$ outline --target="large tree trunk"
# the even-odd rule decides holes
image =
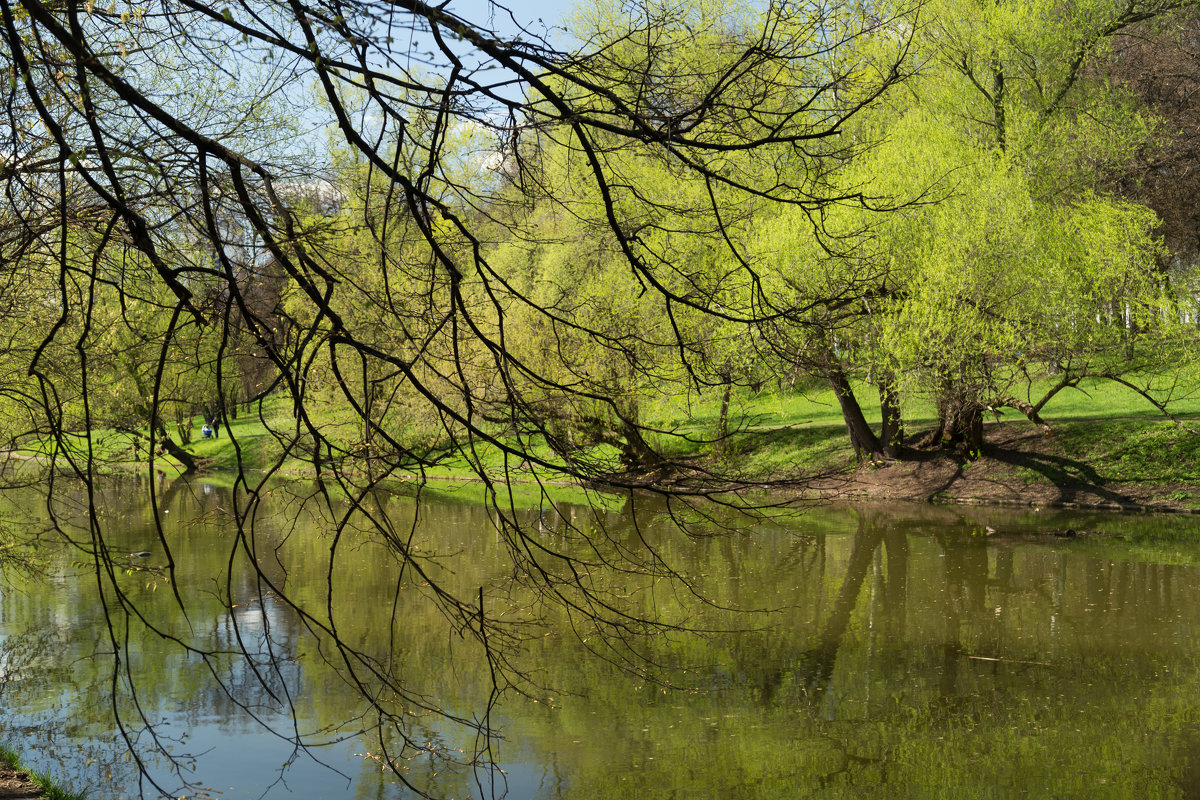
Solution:
[[[621,459],[623,466],[631,472],[640,473],[648,472],[661,468],[665,462],[661,455],[646,442],[638,425],[632,421],[621,419],[622,441],[615,442],[621,451]]]
[[[938,438],[943,444],[972,458],[977,457],[981,454],[983,445],[982,416],[984,408],[975,393],[962,387],[955,387],[938,399],[939,425]]]

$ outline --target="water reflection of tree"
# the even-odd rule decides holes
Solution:
[[[25,591],[4,596],[4,615],[59,636],[55,662],[73,665],[71,677],[55,679],[65,690],[48,692],[57,702],[78,710],[64,727],[76,735],[90,727],[109,732],[113,707],[125,717],[125,735],[138,760],[161,780],[170,763],[187,770],[193,762],[187,744],[170,733],[219,721],[230,734],[267,730],[292,748],[292,757],[280,757],[279,777],[294,757],[320,755],[306,748],[314,742],[328,743],[373,732],[377,741],[397,744],[386,736],[387,723],[325,657],[329,642],[267,584],[315,585],[329,546],[328,530],[302,514],[264,515],[255,533],[264,555],[254,567],[229,556],[228,542],[237,532],[229,520],[230,489],[181,481],[165,488],[160,500],[162,529],[173,549],[172,589],[155,591],[148,583],[148,569],[162,570],[163,553],[153,546],[161,533],[134,489],[120,481],[96,498],[104,513],[124,519],[122,529],[104,542],[121,596],[97,596],[95,581],[79,580],[71,569],[55,595],[55,586],[30,583]],[[413,675],[407,664],[448,678],[448,663],[465,685],[448,687],[439,707],[406,705],[412,716],[407,731],[422,742],[424,758],[442,762],[462,752],[461,741],[444,744],[436,720],[462,718],[481,698],[474,690],[484,678],[470,659],[457,659],[433,632],[442,622],[421,608],[400,606],[396,612],[414,636],[400,643],[389,637],[372,612],[395,594],[395,563],[371,556],[378,546],[347,547],[340,563],[356,579],[354,589],[338,597],[330,612],[344,642],[352,643],[369,668],[381,665]],[[465,530],[478,531],[485,520],[481,507],[449,507],[443,521],[453,525],[458,515]],[[119,658],[96,633],[114,620],[123,625],[113,633],[123,643]],[[138,761],[130,763],[123,743],[116,757],[132,770],[121,782],[136,786]],[[175,649],[160,637],[186,631],[191,649]],[[137,602],[141,615],[125,617],[121,602]],[[297,691],[303,687],[319,687],[319,700]],[[148,546],[153,548],[145,558],[129,555]],[[177,728],[158,724],[168,714]],[[287,721],[305,719],[303,730]],[[403,697],[384,699],[405,704]]]
[[[576,528],[570,548],[539,539],[505,498],[508,477],[525,477],[696,493],[729,486],[651,439],[660,437],[692,450],[694,433],[651,428],[637,406],[652,395],[590,376],[589,360],[633,386],[723,386],[745,378],[712,375],[695,333],[716,324],[720,341],[808,318],[814,301],[767,288],[742,249],[738,208],[774,203],[817,215],[826,205],[879,204],[833,186],[829,171],[857,147],[841,130],[906,74],[908,28],[864,56],[850,45],[892,21],[783,2],[731,16],[674,4],[641,7],[561,51],[541,24],[521,28],[500,4],[463,17],[445,5],[352,0],[330,4],[182,5],[79,18],[78,8],[37,2],[5,8],[4,54],[11,78],[6,127],[37,155],[9,171],[11,228],[35,232],[15,253],[46,324],[13,328],[27,381],[6,391],[26,432],[84,487],[72,537],[91,552],[113,629],[141,625],[197,656],[198,645],[180,628],[160,628],[120,582],[121,532],[93,501],[103,428],[148,426],[151,475],[158,443],[191,471],[195,461],[175,445],[165,425],[172,409],[206,405],[232,420],[254,399],[272,444],[271,472],[300,461],[322,481],[305,492],[332,528],[322,591],[312,594],[274,569],[284,563],[256,533],[260,503],[275,486],[237,467],[227,574],[246,566],[259,571],[251,585],[231,576],[218,598],[233,603],[249,586],[287,606],[303,628],[326,641],[324,656],[411,748],[403,706],[440,711],[380,656],[343,637],[335,599],[342,565],[338,552],[370,538],[385,545],[395,592],[380,623],[392,643],[407,636],[396,610],[409,603],[434,606],[450,635],[472,640],[500,686],[523,679],[508,660],[524,641],[505,620],[507,587],[439,580],[443,563],[412,548],[412,528],[378,510],[374,489],[382,479],[425,473],[453,456],[485,485],[511,580],[624,647],[638,634],[671,631],[655,617],[632,615],[594,572],[679,577],[637,539],[624,543]],[[595,219],[587,241],[623,263],[636,308],[654,308],[662,325],[609,324],[532,291],[532,263],[505,266],[494,244],[543,238],[530,214],[553,184],[560,155],[579,192],[552,192],[570,215]],[[320,185],[293,110],[312,84],[331,123],[330,192],[296,190]],[[155,538],[177,607],[195,615],[183,590],[190,568],[162,527]],[[688,277],[705,242],[729,244],[733,271],[717,281]],[[667,214],[695,217],[665,237],[645,235],[642,222]],[[147,487],[156,522],[179,499],[155,480]],[[715,43],[696,59],[658,41],[697,37]],[[665,193],[642,191],[645,166],[661,162]],[[206,83],[201,94],[177,90],[179,75]],[[473,731],[488,729],[485,721],[446,716]],[[517,32],[492,24],[507,15]]]
[[[914,796],[962,796],[977,788],[982,773],[1014,786],[1067,786],[1066,794],[1088,796],[1087,787],[1127,765],[1109,752],[1079,756],[1080,740],[1100,741],[1117,753],[1132,753],[1160,778],[1187,763],[1185,744],[1167,755],[1165,733],[1153,746],[1125,742],[1110,720],[1159,719],[1174,731],[1182,700],[1174,701],[1175,684],[1162,676],[1183,665],[1180,674],[1194,675],[1194,647],[1181,642],[1175,654],[1145,656],[1127,632],[1144,627],[1147,644],[1178,627],[1180,615],[1197,619],[1187,605],[1196,570],[1124,568],[1120,559],[1097,558],[1078,542],[988,536],[983,526],[941,510],[941,518],[908,520],[863,508],[852,515],[854,532],[846,536],[808,532],[753,562],[737,541],[718,544],[724,559],[736,559],[729,573],[785,584],[792,602],[771,634],[745,636],[729,647],[732,659],[713,668],[720,678],[703,686],[752,701],[757,707],[738,720],[776,720],[778,738],[758,743],[758,752],[787,753],[797,792],[837,789]],[[1129,604],[1100,619],[1089,609],[1099,584],[1114,588],[1127,579]],[[630,712],[650,740],[678,718],[646,709]],[[719,748],[706,721],[682,748]],[[683,786],[659,770],[640,785],[674,787]],[[1052,652],[1051,621],[1058,617],[1059,652]],[[1159,611],[1168,597],[1176,601],[1173,620]],[[618,705],[626,697],[613,688],[604,701]],[[1054,773],[1063,763],[1078,769],[1067,777]],[[735,755],[722,771],[739,775]],[[1106,710],[1093,716],[1084,712],[1095,706]],[[739,738],[730,750],[748,749]]]
[[[801,654],[797,667],[809,704],[816,705],[827,690],[834,668],[840,646],[861,593],[863,583],[873,563],[875,553],[883,540],[883,528],[876,514],[868,512],[859,515],[857,531],[847,566],[831,612],[822,627],[816,644]]]
[[[536,667],[546,686],[581,685],[610,717],[592,715],[596,705],[584,706],[572,723],[547,713],[546,750],[560,756],[553,743],[590,736],[597,719],[679,720],[671,709],[684,695],[658,694],[668,684],[704,690],[708,710],[752,700],[764,718],[786,719],[784,738],[770,746],[794,744],[811,753],[811,775],[868,785],[907,768],[890,754],[899,744],[873,732],[886,727],[931,748],[937,736],[1018,726],[1045,726],[1073,694],[1091,696],[1087,681],[1116,678],[1122,687],[1162,684],[1154,672],[1177,666],[1164,658],[1137,659],[1138,647],[1158,647],[1195,625],[1198,590],[1193,569],[1156,565],[1144,567],[1071,545],[1035,544],[983,536],[977,527],[951,518],[939,535],[928,519],[905,520],[886,510],[865,508],[847,515],[850,535],[774,526],[746,536],[671,537],[662,508],[651,505],[636,523],[615,510],[601,520],[630,551],[651,546],[665,559],[720,585],[727,606],[780,606],[771,631],[716,638],[656,637],[644,654],[660,667],[657,701],[631,712],[628,684],[567,657],[572,651],[561,636],[538,638]],[[335,672],[309,656],[317,639],[283,603],[254,600],[260,586],[240,572],[228,583],[238,609],[228,608],[224,591],[213,592],[211,575],[228,569],[218,518],[228,501],[227,490],[189,492],[182,485],[170,499],[167,534],[177,552],[179,590],[193,612],[196,641],[215,651],[250,649],[266,680],[247,667],[218,664],[220,681],[240,702],[255,698],[257,712],[267,712],[266,687],[282,696],[284,681],[320,688],[330,701],[319,709],[301,696],[291,700],[316,729],[336,736],[368,731],[372,759],[401,745]],[[488,693],[486,667],[437,644],[441,619],[415,601],[396,607],[412,637],[395,641],[373,613],[338,616],[341,635],[362,652],[420,681],[433,674],[443,680],[442,709],[457,714]],[[68,613],[60,623],[49,611],[60,598],[37,594],[5,598],[5,614],[28,613],[37,624],[64,631],[71,661],[90,664],[72,675],[70,703],[93,717],[87,723],[99,728],[104,707],[106,657],[89,642],[90,581],[63,587]],[[186,698],[181,719],[203,722],[203,710],[234,714],[242,709],[211,680],[202,661],[185,666],[131,637],[132,672],[152,713],[161,698]],[[472,566],[459,565],[459,579],[475,583],[504,578],[499,539],[479,506],[451,504],[419,530],[416,539],[428,552],[471,553]],[[305,563],[320,571],[329,533],[296,527],[293,514],[277,530],[259,529],[260,541],[295,566],[288,579],[305,581]],[[362,563],[341,562],[356,587],[346,609],[378,609],[395,596],[395,575],[370,547],[359,545]],[[430,747],[407,766],[435,771],[443,751],[462,746],[428,717],[413,720],[407,732]],[[617,581],[639,612],[674,613],[673,594],[654,582]],[[541,525],[545,542],[570,547],[569,506],[558,516],[530,513],[522,524]],[[114,551],[139,547],[151,531],[135,508],[125,514],[126,531],[110,542]],[[171,595],[153,594],[135,574],[123,585],[146,609],[168,609]],[[460,771],[427,784],[449,795],[465,794],[471,777]],[[755,617],[713,606],[710,620],[747,622]],[[402,501],[380,498],[397,521],[406,517]],[[578,780],[576,755],[563,755],[562,772]],[[704,730],[702,746],[719,748],[717,729]],[[571,524],[585,528],[589,512],[580,507]],[[648,747],[660,731],[652,727],[641,744]],[[677,668],[699,664],[701,678]],[[1054,669],[1023,662],[1048,661]],[[1049,651],[1058,636],[1059,656]]]
[[[808,706],[816,708],[828,691],[841,646],[863,594],[871,595],[870,637],[884,640],[901,638],[905,627],[909,552],[907,534],[896,518],[868,508],[854,512],[856,530],[845,569],[833,576],[828,573],[832,554],[828,547],[828,534],[816,533],[794,542],[787,555],[773,566],[780,580],[797,583],[798,593],[791,608],[782,613],[792,621],[785,627],[794,632],[788,638],[772,636],[767,640],[788,642],[772,648],[771,643],[757,643],[749,658],[759,658],[767,663],[755,673],[759,675],[758,699],[765,705],[773,704],[784,685],[796,684]],[[825,585],[830,580],[838,580],[838,587],[827,609]],[[864,592],[867,576],[874,574],[872,592]],[[882,550],[886,555],[886,569],[876,560]]]

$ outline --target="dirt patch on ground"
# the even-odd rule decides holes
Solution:
[[[1057,437],[1045,435],[1030,426],[1002,425],[988,426],[983,457],[973,460],[945,451],[918,452],[903,460],[880,465],[864,465],[857,470],[818,481],[813,488],[823,499],[876,499],[980,503],[985,504],[1096,508],[1129,511],[1165,511],[1193,513],[1197,511],[1174,499],[1173,495],[1199,491],[1200,480],[1190,485],[1155,485],[1109,481],[1085,463],[1065,451]]]
[[[24,772],[0,766],[0,800],[14,800],[36,798],[42,798],[46,796],[37,785],[33,783],[28,774]]]

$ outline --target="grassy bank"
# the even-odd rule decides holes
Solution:
[[[51,800],[84,800],[88,793],[71,791],[57,785],[47,774],[25,768],[17,752],[6,746],[0,746],[0,765],[10,770],[18,772],[28,777],[10,776],[0,784],[0,797],[26,798],[41,797]]]
[[[1042,412],[1054,433],[1044,437],[1021,415],[1005,408],[1003,417],[989,415],[984,437],[993,442],[1011,442],[1021,436],[1024,445],[1042,453],[1043,459],[1023,465],[1014,459],[1015,479],[1029,485],[1067,481],[1156,484],[1171,488],[1180,503],[1200,502],[1200,457],[1200,437],[1169,419],[1131,389],[1112,382],[1095,382],[1059,393]],[[728,436],[719,457],[712,443],[719,425],[720,398],[716,393],[684,402],[666,399],[644,405],[644,422],[652,428],[673,432],[651,437],[655,444],[673,455],[721,465],[747,477],[772,479],[852,471],[856,464],[835,397],[829,390],[735,392],[729,409]],[[218,438],[202,439],[198,425],[190,431],[193,440],[185,446],[215,482],[238,466],[251,470],[267,469],[280,461],[283,473],[307,477],[313,474],[312,466],[303,458],[286,458],[282,443],[295,426],[287,398],[278,397],[227,421]],[[145,471],[149,465],[128,434],[115,431],[93,430],[90,445],[101,470],[112,472]],[[495,448],[480,444],[473,455],[491,475],[532,482],[532,474]],[[445,451],[443,460],[427,472],[429,477],[452,482],[476,478],[475,469],[459,454]],[[905,407],[905,424],[910,435],[931,428],[936,416],[930,403],[912,402]],[[1172,413],[1192,429],[1200,428],[1200,395],[1172,405]],[[874,388],[866,385],[858,391],[871,422],[878,425],[878,404],[873,402]],[[176,461],[159,456],[154,466],[172,477],[183,469]],[[85,436],[68,438],[67,445],[83,456],[87,443]],[[27,450],[30,455],[46,455],[49,443],[36,443]],[[331,429],[345,429],[349,422],[330,416]]]
[[[987,415],[984,441],[1009,442],[1018,434],[1031,434],[1026,443],[1042,438],[1036,449],[1057,452],[1062,461],[1063,477],[1070,471],[1106,482],[1138,482],[1158,484],[1200,483],[1200,437],[1192,432],[1200,429],[1200,393],[1173,403],[1169,410],[1184,426],[1168,418],[1135,391],[1111,381],[1096,381],[1058,393],[1041,412],[1053,432],[1044,436],[1022,414],[1003,408],[1000,415]],[[856,466],[838,403],[830,390],[821,390],[801,394],[767,393],[737,397],[731,411],[730,434],[725,461],[754,476],[798,475],[847,470]],[[690,420],[672,415],[670,407],[662,408],[656,424],[702,438],[712,438],[717,428],[719,401],[715,398],[692,406]],[[936,412],[931,403],[911,402],[904,407],[905,426],[910,436],[931,429],[936,421]],[[872,386],[857,389],[869,421],[878,428],[880,420]],[[1039,477],[1056,477],[1050,469]]]

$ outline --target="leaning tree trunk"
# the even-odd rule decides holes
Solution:
[[[166,453],[183,465],[184,469],[183,474],[190,474],[196,471],[198,466],[194,458],[190,453],[174,443],[161,419],[157,419],[154,423],[160,439],[159,444]]]
[[[822,629],[815,645],[800,655],[798,670],[811,703],[815,703],[828,686],[837,658],[856,605],[862,596],[861,587],[874,561],[874,556],[883,538],[883,531],[873,512],[868,512],[865,518],[860,516],[844,578],[831,612]]]
[[[194,457],[187,451],[175,444],[167,432],[164,423],[160,419],[154,421],[154,427],[158,437],[158,446],[166,453],[183,465],[184,469],[183,474],[191,474],[198,470],[198,465]],[[149,445],[149,437],[140,431],[132,428],[119,427],[116,429],[135,438],[134,444],[135,456],[140,461],[139,450],[139,442],[145,441]]]
[[[838,400],[856,456],[859,461],[874,460],[883,453],[880,441],[867,421],[855,396],[848,379],[840,367],[831,360],[824,370],[825,376]]]
[[[1045,433],[1052,433],[1052,428],[1039,414],[1040,407],[1015,397],[1002,397],[994,400],[989,404],[994,408],[1005,407],[1011,408],[1020,412],[1031,422]]]

